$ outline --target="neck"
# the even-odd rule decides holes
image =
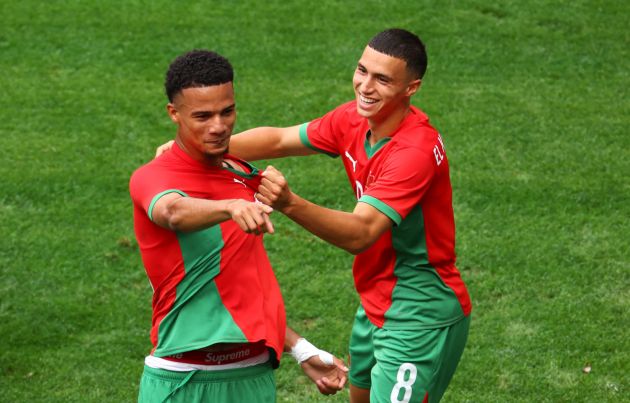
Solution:
[[[368,119],[371,135],[369,141],[371,145],[373,145],[383,138],[391,136],[398,128],[409,112],[411,110],[408,104],[404,108],[400,108],[387,115],[385,119],[381,120],[373,119]]]
[[[211,155],[205,154],[196,150],[187,148],[179,138],[180,137],[176,137],[175,141],[181,150],[194,160],[198,162],[203,165],[211,167],[222,167],[224,159],[224,155]]]

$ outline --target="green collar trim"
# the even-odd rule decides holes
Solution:
[[[374,144],[374,146],[371,146],[369,140],[371,133],[370,129],[366,134],[365,139],[364,146],[367,157],[370,158],[378,152],[383,146],[389,142],[392,138],[388,136],[381,139]]]

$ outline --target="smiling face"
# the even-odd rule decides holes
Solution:
[[[181,148],[194,159],[206,164],[219,165],[228,149],[230,139],[236,119],[236,110],[232,81],[224,84],[201,87],[186,88],[173,97],[173,102],[167,105],[167,110],[170,117],[178,126],[176,141]]]
[[[417,90],[421,81],[412,77],[407,70],[405,61],[379,52],[368,46],[364,51],[358,63],[353,78],[353,82],[357,103],[357,110],[360,115],[375,123],[381,123],[392,117],[406,112],[409,106],[409,99]]]

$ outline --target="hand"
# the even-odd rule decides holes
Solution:
[[[263,178],[260,183],[256,197],[259,201],[276,209],[282,211],[282,209],[289,205],[291,201],[292,193],[286,180],[282,173],[272,166],[268,166],[261,174]]]
[[[269,216],[273,211],[273,208],[267,205],[257,202],[251,202],[240,199],[236,199],[227,204],[227,210],[231,217],[245,233],[253,233],[257,235],[264,233],[274,233],[274,228]]]
[[[348,369],[343,362],[343,361],[336,357],[333,357],[333,364],[331,365],[324,364],[321,360],[318,355],[315,355],[300,364],[304,372],[316,385],[320,393],[327,395],[335,394],[339,391],[342,390],[347,380],[347,375]]]
[[[167,151],[171,148],[174,142],[174,140],[171,140],[159,146],[156,150],[155,157],[153,158],[157,158],[158,157]]]

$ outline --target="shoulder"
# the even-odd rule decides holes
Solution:
[[[148,181],[154,180],[158,177],[167,177],[174,166],[172,158],[166,153],[138,167],[132,174],[130,178],[130,185],[141,185]]]
[[[423,153],[431,153],[436,144],[441,144],[441,138],[439,133],[431,124],[426,114],[419,109],[412,106],[411,113],[405,121],[395,137],[395,143],[401,148],[411,148]]]
[[[328,112],[326,115],[333,116],[338,119],[342,119],[350,122],[360,119],[360,115],[358,115],[356,107],[356,101],[353,100],[340,105]]]
[[[357,109],[356,101],[353,100],[341,105],[337,108],[341,111],[348,121],[356,123],[366,120],[358,114]]]

